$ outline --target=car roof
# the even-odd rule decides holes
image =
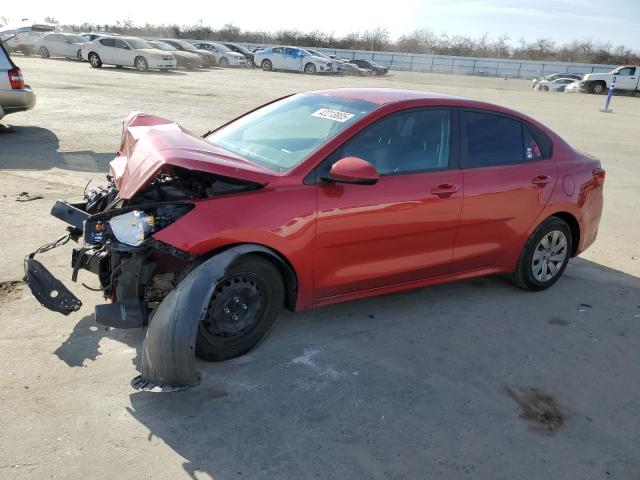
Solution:
[[[329,89],[313,91],[309,93],[330,95],[341,98],[359,100],[363,100],[380,105],[411,100],[428,99],[437,99],[460,100],[471,101],[470,99],[463,97],[426,91],[388,88],[338,88],[334,89]]]

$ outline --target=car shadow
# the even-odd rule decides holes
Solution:
[[[156,70],[149,70],[145,72],[139,71],[133,67],[123,67],[111,66],[103,65],[99,70],[107,72],[119,72],[123,73],[140,75],[163,76],[165,75],[180,76],[186,75],[186,73],[182,71],[178,71],[174,69],[164,71]]]
[[[108,164],[114,157],[116,153],[100,153],[86,150],[80,151],[63,152],[59,151],[59,139],[54,132],[46,128],[31,126],[9,126],[0,127],[0,169],[21,170],[47,170],[55,167],[77,171],[100,172],[106,171]]]
[[[640,318],[640,278],[582,259],[574,259],[558,284],[543,292],[523,292],[499,277],[476,279],[348,303],[296,314],[285,314],[268,339],[247,355],[223,363],[197,363],[202,375],[201,386],[179,393],[132,392],[130,414],[150,430],[149,441],[154,435],[185,459],[183,469],[192,478],[238,479],[365,478],[491,478],[519,476],[525,478],[545,472],[552,477],[563,473],[583,479],[600,473],[638,471],[640,459],[619,454],[631,443],[639,425],[633,403],[620,404],[617,398],[638,398]],[[72,367],[97,357],[99,340],[108,334],[131,346],[134,336],[115,337],[114,331],[90,333],[92,316],[83,318],[56,354]],[[534,435],[554,435],[553,450]],[[581,452],[582,458],[599,458],[596,467],[570,453]],[[539,399],[553,415],[534,409]],[[554,421],[554,430],[544,428],[547,415]],[[543,428],[533,429],[530,420],[543,423]]]
[[[68,338],[53,352],[57,357],[71,367],[79,367],[86,366],[85,361],[95,361],[101,354],[99,345],[103,338],[109,338],[123,343],[132,348],[140,349],[143,337],[143,332],[138,329],[126,330],[118,329],[114,329],[100,325],[95,322],[95,316],[92,314],[84,316],[74,327]],[[139,361],[139,351],[133,361],[137,368],[140,368]]]

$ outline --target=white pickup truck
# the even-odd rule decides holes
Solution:
[[[599,94],[607,91],[610,87],[615,75],[616,78],[614,90],[631,91],[636,91],[640,90],[640,66],[636,65],[628,65],[619,67],[607,73],[593,73],[585,75],[580,83],[580,89],[590,93]]]

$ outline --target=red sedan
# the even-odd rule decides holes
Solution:
[[[383,89],[336,89],[292,95],[260,107],[199,138],[167,120],[144,114],[132,114],[124,123],[121,149],[111,164],[108,186],[90,191],[80,203],[58,202],[51,213],[70,223],[69,237],[84,237],[84,245],[73,251],[74,280],[80,268],[97,274],[108,304],[96,306],[96,322],[115,327],[148,327],[140,386],[185,386],[198,382],[193,369],[193,352],[207,360],[224,360],[246,353],[270,332],[282,308],[297,311],[344,301],[489,274],[509,274],[516,285],[532,291],[548,288],[560,278],[570,258],[584,251],[595,240],[602,211],[604,172],[598,160],[576,151],[551,130],[523,114],[483,102],[427,92]],[[82,303],[31,256],[26,261],[27,279],[35,295],[45,306],[65,314],[78,309]]]

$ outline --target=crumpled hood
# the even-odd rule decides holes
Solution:
[[[132,112],[124,122],[120,148],[115,159],[110,162],[110,174],[119,190],[119,198],[130,199],[140,190],[150,183],[161,170],[179,167],[215,174],[230,178],[253,182],[264,186],[277,176],[274,172],[247,161],[224,150],[214,146],[182,129],[178,124],[162,118],[138,112]]]

